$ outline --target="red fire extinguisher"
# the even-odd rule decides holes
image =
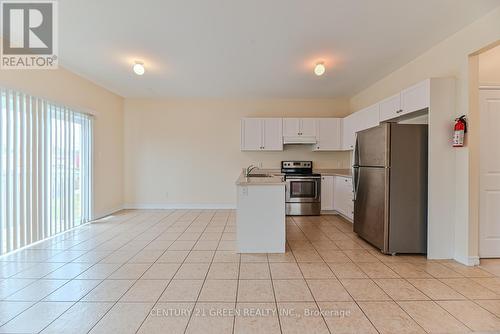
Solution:
[[[455,120],[454,132],[453,141],[453,147],[463,147],[464,145],[464,140],[465,134],[467,131],[467,126],[466,117],[467,116],[463,115],[462,116],[456,119]]]

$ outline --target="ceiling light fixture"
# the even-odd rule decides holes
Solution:
[[[318,76],[320,76],[324,74],[326,70],[325,66],[323,62],[317,62],[314,68],[314,73]]]
[[[137,60],[133,66],[133,69],[134,73],[141,76],[142,75],[145,73],[145,68],[143,63],[138,61]]]

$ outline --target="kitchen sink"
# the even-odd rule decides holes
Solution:
[[[269,174],[261,174],[255,173],[253,174],[249,174],[248,177],[272,177],[275,175]]]

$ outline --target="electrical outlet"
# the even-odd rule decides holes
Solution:
[[[169,197],[169,193],[167,192],[165,192],[165,197],[168,198]]]
[[[261,162],[258,163],[258,168],[262,169],[263,165],[263,163]]]

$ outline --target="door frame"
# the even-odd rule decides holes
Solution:
[[[500,83],[498,86],[494,85],[483,86],[479,86],[479,118],[480,120],[482,111],[484,99],[483,101],[481,98],[482,93],[487,92],[496,91],[500,93]],[[482,227],[481,206],[481,202],[479,201],[478,229],[479,237],[478,246],[479,248],[478,252],[480,259],[484,255],[484,258],[500,258],[500,254],[497,256],[491,256],[483,254],[481,254],[481,244],[482,238],[481,231]],[[478,163],[479,169],[479,199],[481,199],[481,160],[482,156],[481,151],[481,146],[480,144],[479,151],[479,165]]]
[[[469,210],[468,215],[468,262],[472,265],[478,265],[480,262],[479,246],[480,240],[479,230],[480,218],[480,158],[480,150],[481,146],[480,139],[480,105],[479,94],[481,86],[479,78],[479,55],[500,45],[500,40],[499,40],[484,47],[469,55],[468,64],[468,86],[469,108],[467,118],[469,131],[466,137],[465,144],[469,148],[468,161],[469,172],[468,187],[469,191],[468,202],[468,206]]]

